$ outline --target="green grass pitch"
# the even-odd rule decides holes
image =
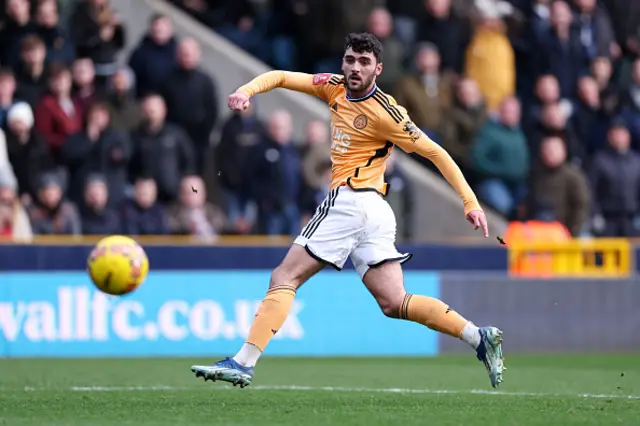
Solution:
[[[193,363],[209,363],[212,359],[93,359],[71,360],[33,359],[0,359],[0,425],[14,426],[31,425],[35,426],[180,425],[306,426],[335,425],[419,425],[522,426],[545,425],[640,425],[640,354],[624,355],[507,356],[505,382],[497,393],[491,388],[483,365],[472,356],[462,357],[363,359],[264,358],[259,364],[253,385],[242,390],[225,383],[216,383],[195,379],[189,368]]]

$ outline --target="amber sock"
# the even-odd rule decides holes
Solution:
[[[400,310],[400,318],[422,324],[433,330],[461,339],[463,336],[463,331],[470,322],[454,311],[445,303],[437,299],[420,295],[406,294]]]
[[[293,288],[286,286],[279,286],[270,289],[259,307],[254,319],[247,339],[245,343],[234,359],[243,366],[253,366],[271,339],[282,326],[287,317],[293,302],[296,293]]]

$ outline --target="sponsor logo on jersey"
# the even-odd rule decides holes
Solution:
[[[313,85],[319,85],[327,83],[330,78],[331,78],[331,74],[327,73],[324,73],[320,74],[315,74],[313,77]]]

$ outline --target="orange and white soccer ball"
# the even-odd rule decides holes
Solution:
[[[107,237],[99,241],[89,256],[87,264],[89,276],[96,287],[101,291],[110,295],[123,295],[133,292],[145,281],[149,270],[149,260],[144,250],[134,239],[124,236],[115,235]]]

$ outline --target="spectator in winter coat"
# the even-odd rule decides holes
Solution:
[[[132,154],[131,142],[128,134],[113,130],[110,126],[110,119],[108,107],[101,103],[97,103],[88,108],[86,124],[84,130],[71,136],[60,151],[60,161],[67,166],[70,173],[71,185],[69,193],[71,200],[80,205],[82,201],[87,177],[93,173],[100,173],[105,177],[108,187],[110,207],[119,207],[125,196],[125,188],[128,181],[128,169]]]
[[[157,201],[157,185],[153,179],[144,177],[139,177],[135,182],[133,199],[126,201],[122,211],[122,215],[123,231],[128,235],[163,235],[169,233],[167,220],[164,209]]]
[[[33,236],[29,219],[20,201],[17,193],[16,182],[9,169],[0,166],[0,241],[5,240],[26,242],[31,240]]]
[[[574,113],[571,120],[573,129],[576,129],[577,137],[584,149],[587,155],[591,155],[605,147],[606,143],[609,117],[605,112],[603,108],[597,83],[593,77],[589,76],[583,76],[578,83],[578,94]]]
[[[522,199],[525,192],[525,183],[529,168],[529,156],[526,138],[520,126],[521,109],[518,100],[514,98],[506,98],[502,103],[499,120],[486,123],[480,130],[471,153],[473,167],[479,175],[483,177],[478,188],[479,197],[503,215],[508,215],[512,213],[514,208]]]
[[[592,59],[599,56],[609,57],[613,59],[619,58],[621,54],[620,46],[615,42],[615,36],[609,16],[606,10],[595,0],[574,0],[577,11],[575,18],[576,25],[579,33],[581,42],[585,49],[589,58]]]
[[[172,233],[178,235],[191,235],[206,241],[214,241],[218,235],[225,230],[225,219],[224,214],[220,208],[206,201],[206,189],[202,178],[195,176],[186,176],[181,180],[179,201],[175,203],[167,210],[167,214],[169,222],[169,227]]]
[[[302,223],[307,223],[311,218],[322,200],[328,193],[327,173],[331,174],[331,142],[329,134],[329,126],[325,121],[315,120],[308,123],[306,131],[305,147],[302,154],[303,158],[302,166],[303,182],[300,206],[302,218]]]
[[[141,112],[139,103],[135,99],[132,80],[133,78],[132,72],[126,68],[121,68],[111,77],[111,90],[106,99],[110,109],[112,125],[115,131],[130,132],[137,128],[141,122]]]
[[[96,84],[96,77],[94,64],[90,58],[78,58],[73,63],[71,67],[72,72],[73,86],[72,92],[74,101],[79,104],[81,109],[85,111],[95,102],[100,98]]]
[[[108,203],[109,193],[107,183],[104,177],[100,175],[89,175],[85,183],[83,198],[79,209],[82,225],[82,233],[86,235],[111,235],[118,234],[122,232],[120,217],[114,208],[109,207]]]
[[[89,0],[78,3],[71,18],[74,42],[77,57],[89,58],[94,62],[99,85],[114,73],[117,67],[116,62],[116,56],[119,50],[125,46],[125,29],[121,22],[121,18],[111,9],[108,0]]]
[[[387,160],[387,167],[385,173],[385,180],[389,185],[389,190],[386,198],[393,210],[395,214],[400,220],[397,221],[397,238],[402,241],[411,241],[414,229],[414,198],[411,183],[402,170],[397,160],[397,153],[393,152]]]
[[[193,39],[189,38],[181,41],[178,46],[178,67],[169,75],[162,85],[161,92],[168,108],[167,121],[180,126],[187,132],[194,144],[198,160],[198,172],[203,172],[206,151],[209,145],[211,133],[218,117],[218,107],[217,90],[212,78],[199,69],[201,54],[199,44]]]
[[[253,196],[258,205],[259,215],[259,233],[269,235],[296,235],[300,230],[300,215],[298,205],[301,187],[300,180],[300,159],[292,141],[292,117],[287,111],[281,110],[273,113],[269,119],[268,134],[260,146],[256,149],[248,170],[251,176]]]
[[[263,124],[256,115],[253,105],[249,109],[231,115],[223,127],[220,142],[216,148],[214,158],[218,172],[218,180],[222,190],[222,196],[229,223],[235,233],[244,234],[249,233],[255,222],[255,209],[251,202],[250,182],[248,180],[247,170],[252,151],[261,143],[265,132]]]
[[[177,42],[174,34],[172,22],[168,16],[156,14],[152,17],[147,34],[140,42],[129,58],[129,65],[135,74],[137,98],[140,98],[151,92],[159,92],[161,84],[177,65],[176,50],[177,52]]]
[[[149,94],[142,101],[142,124],[133,134],[134,154],[132,164],[133,177],[145,176],[152,177],[158,184],[158,197],[161,202],[170,202],[177,199],[181,181],[184,176],[193,174],[196,169],[196,158],[191,140],[186,132],[181,128],[173,124],[166,123],[166,106],[164,100],[158,94]]]
[[[46,56],[46,48],[44,42],[36,35],[29,35],[22,40],[20,52],[20,60],[16,67],[16,78],[18,85],[16,97],[28,103],[33,110],[47,90],[49,76],[45,62]]]
[[[379,7],[370,12],[368,19],[368,31],[377,37],[382,43],[384,54],[384,62],[385,72],[376,78],[376,84],[383,90],[388,92],[392,91],[396,82],[401,76],[403,72],[403,63],[405,52],[403,45],[394,33],[393,18],[386,8]]]
[[[594,157],[589,173],[592,195],[593,228],[597,234],[609,237],[633,237],[639,234],[638,230],[634,223],[640,214],[640,155],[630,149],[631,137],[625,123],[621,121],[614,121],[608,133],[609,148],[605,148]]]
[[[38,177],[37,195],[34,201],[29,207],[28,211],[33,231],[35,235],[81,235],[81,222],[76,208],[72,203],[68,202],[63,198],[64,188],[59,176],[53,173],[48,172]]]
[[[16,176],[20,195],[27,195],[31,198],[35,197],[37,176],[47,171],[53,170],[55,165],[47,145],[42,138],[33,131],[34,121],[33,112],[27,103],[17,103],[9,110],[6,137],[9,160]]]
[[[633,63],[631,75],[632,77],[632,82],[626,94],[622,109],[620,113],[622,117],[627,124],[632,138],[632,145],[636,150],[640,150],[640,58]]]
[[[83,111],[80,104],[74,101],[71,96],[72,78],[70,70],[63,65],[55,65],[51,67],[49,82],[49,93],[42,98],[35,110],[35,121],[36,131],[47,143],[56,159],[59,151],[69,136],[80,131],[83,126]]]
[[[576,237],[581,235],[586,229],[588,222],[590,206],[590,194],[586,176],[579,168],[566,162],[567,154],[564,142],[560,137],[551,136],[544,139],[541,143],[540,165],[534,170],[531,185],[526,204],[528,218],[532,220],[559,221]],[[542,217],[545,212],[553,212],[553,218]]]
[[[50,61],[58,61],[70,64],[75,58],[75,46],[65,30],[60,24],[58,5],[57,1],[43,1],[38,4],[35,19],[37,26],[37,33],[44,42],[47,49],[47,59]]]
[[[419,46],[415,59],[416,73],[405,76],[399,81],[395,90],[397,103],[404,106],[416,125],[435,140],[441,142],[445,120],[452,106],[454,78],[452,72],[442,72],[440,64],[440,55],[435,45],[430,43],[424,43]]]
[[[11,66],[16,64],[19,53],[19,47],[22,39],[26,36],[36,32],[36,26],[31,20],[31,3],[27,0],[6,0],[5,5],[6,16],[2,23],[0,33],[0,39],[2,42],[0,45],[0,63],[6,66]]]

